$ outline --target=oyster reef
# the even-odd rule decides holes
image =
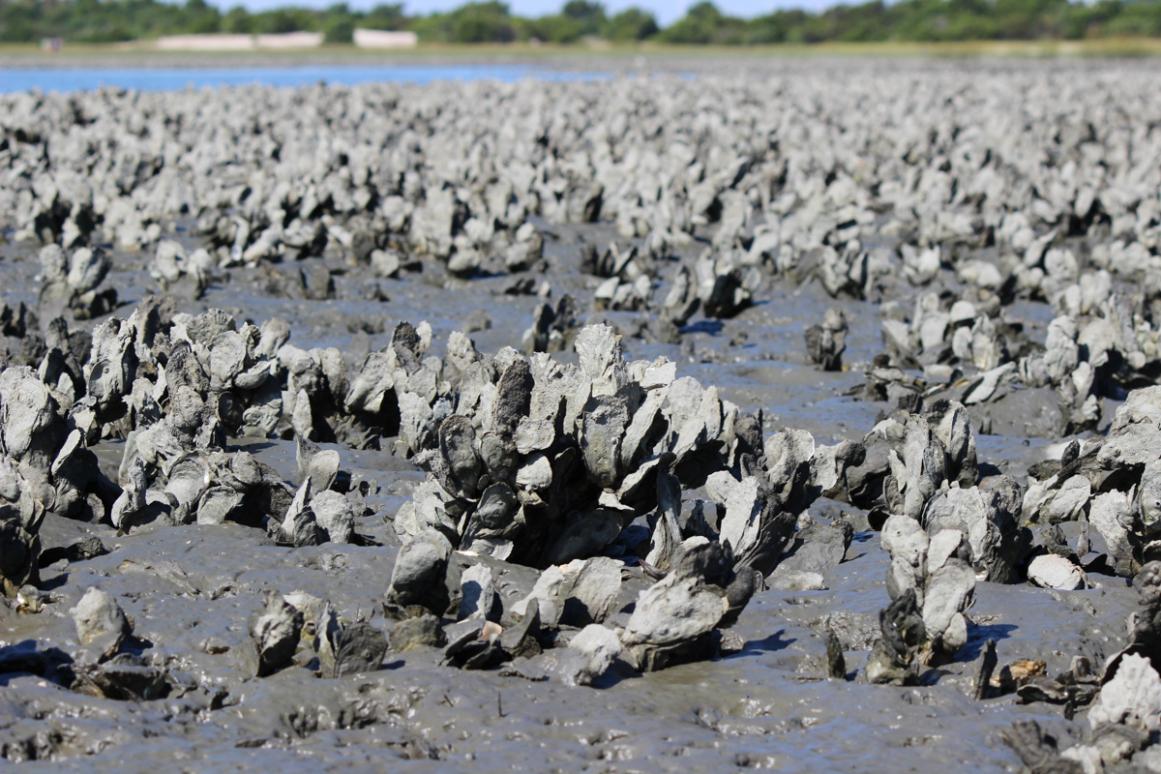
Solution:
[[[9,761],[144,768],[401,768],[422,759],[450,769],[560,770],[1161,771],[1161,94],[1155,61],[708,60],[597,80],[457,83],[0,94],[0,685],[0,756]]]

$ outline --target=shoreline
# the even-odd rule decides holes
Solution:
[[[240,51],[162,51],[148,48],[146,43],[94,44],[68,44],[59,52],[44,52],[34,44],[0,44],[0,69],[68,69],[97,66],[134,67],[218,68],[263,66],[469,64],[534,64],[565,68],[576,66],[590,67],[597,62],[606,67],[665,66],[679,64],[683,67],[776,60],[869,58],[874,59],[930,59],[943,60],[986,59],[1081,60],[1089,59],[1152,58],[1161,56],[1161,38],[1112,38],[1075,41],[1061,40],[1025,41],[967,41],[940,43],[903,42],[792,44],[764,46],[680,46],[659,44],[586,46],[511,44],[425,44],[413,49],[376,50],[334,45],[311,49]]]

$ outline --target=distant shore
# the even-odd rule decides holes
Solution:
[[[37,68],[105,66],[130,67],[182,67],[289,66],[305,64],[371,64],[443,62],[517,63],[538,62],[564,67],[579,65],[591,66],[594,60],[602,60],[602,66],[630,67],[642,60],[652,65],[707,63],[717,60],[830,57],[1026,58],[1161,57],[1161,38],[1109,38],[1088,40],[974,41],[935,43],[889,42],[758,46],[679,46],[658,44],[585,46],[581,45],[484,44],[478,45],[424,44],[412,49],[373,50],[344,45],[329,45],[314,49],[239,51],[160,51],[149,47],[148,42],[94,45],[65,43],[60,52],[45,52],[34,44],[0,44],[0,68],[33,67]]]

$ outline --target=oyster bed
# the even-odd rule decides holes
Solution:
[[[708,63],[693,73],[582,83],[463,84],[0,95],[0,322],[5,358],[0,391],[0,755],[75,767],[398,766],[642,769],[1161,771],[1161,107],[1155,62],[875,62]]]

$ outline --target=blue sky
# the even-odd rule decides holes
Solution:
[[[778,8],[797,8],[818,9],[833,4],[827,0],[715,0],[715,4],[724,12],[738,16],[754,16]],[[662,24],[668,24],[683,15],[686,8],[697,0],[605,0],[605,7],[612,12],[634,5],[651,10]],[[217,0],[217,6],[228,7],[239,3],[251,9],[256,10],[290,4],[319,7],[330,5],[336,0]],[[536,16],[558,11],[565,0],[507,0],[513,12],[523,15]],[[451,9],[463,4],[467,0],[403,0],[408,13],[419,14]],[[350,7],[365,8],[376,4],[377,0],[347,0]]]

